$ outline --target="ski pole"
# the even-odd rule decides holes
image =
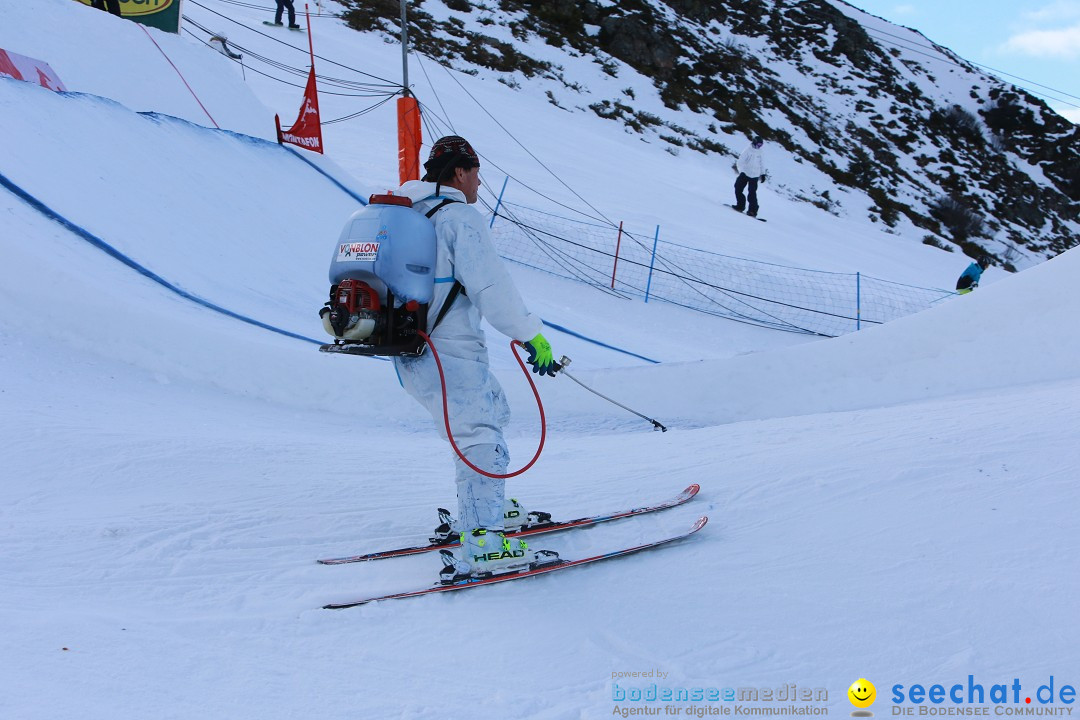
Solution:
[[[586,385],[566,371],[566,367],[571,363],[570,357],[562,356],[559,365],[558,371],[588,391],[651,423],[656,429],[666,432],[667,428],[662,424],[656,420],[648,417],[600,393]]]

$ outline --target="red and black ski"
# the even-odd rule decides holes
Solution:
[[[437,593],[442,593],[526,578],[632,554],[676,542],[689,537],[706,525],[708,518],[703,516],[686,532],[659,540],[602,554],[575,560],[560,560],[526,570],[484,577],[471,578],[446,585],[438,584],[419,590],[366,598],[352,601],[325,605],[323,609],[344,609],[379,601],[412,597]]]
[[[611,521],[664,510],[682,505],[696,496],[701,488],[698,484],[692,484],[672,499],[651,505],[607,514],[597,515],[566,521],[557,521],[528,526],[518,531],[505,533],[507,537],[521,537],[562,531],[577,528],[587,527]],[[460,543],[455,540],[450,542],[428,544],[338,558],[321,559],[316,562],[328,565],[344,564],[419,554],[441,549],[457,547]]]

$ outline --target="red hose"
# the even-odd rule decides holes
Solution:
[[[516,346],[520,343],[511,339],[510,346],[516,359],[530,384],[539,409],[541,424],[541,436],[539,445],[533,458],[522,468],[507,474],[496,474],[488,472],[476,466],[467,459],[454,441],[449,422],[448,413],[448,405],[444,373],[438,353],[430,337],[422,331],[416,331],[431,349],[438,368],[443,399],[443,407],[444,423],[449,441],[458,457],[472,470],[487,477],[498,479],[506,479],[520,475],[532,467],[539,457],[543,449],[546,437],[546,421],[543,406],[537,388],[517,351]]]

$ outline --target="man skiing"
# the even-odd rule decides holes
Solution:
[[[756,136],[752,142],[741,154],[736,163],[736,169],[740,173],[735,183],[736,204],[734,208],[739,212],[743,212],[752,217],[756,217],[758,212],[757,188],[759,181],[764,183],[766,176],[761,150],[764,142],[762,137]],[[748,187],[748,198],[743,193]]]
[[[443,363],[450,427],[458,447],[473,465],[494,475],[506,474],[509,458],[503,431],[511,414],[502,388],[490,371],[481,318],[506,335],[524,342],[534,373],[555,376],[556,366],[550,345],[541,333],[542,319],[527,310],[514,283],[497,254],[486,224],[477,210],[469,206],[477,201],[480,160],[464,137],[448,136],[436,141],[425,164],[425,178],[407,182],[396,192],[411,199],[414,208],[430,216],[436,228],[437,246],[433,310],[449,305],[437,327],[427,329]],[[460,533],[461,545],[454,555],[443,551],[444,567],[440,574],[444,582],[487,573],[524,568],[537,557],[524,541],[511,541],[504,536],[505,480],[476,473],[455,454],[458,515],[452,530]],[[403,387],[431,413],[440,434],[446,438],[440,377],[432,352],[416,357],[397,357],[393,360]],[[526,512],[511,500],[521,517]]]
[[[976,262],[972,262],[964,271],[958,279],[956,285],[957,294],[967,294],[977,288],[982,274],[990,264],[990,257],[983,255]]]

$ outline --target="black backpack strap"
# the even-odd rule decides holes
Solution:
[[[442,202],[437,205],[425,214],[427,218],[431,219],[438,211],[447,205],[453,203],[461,201],[449,198],[445,198]]]
[[[434,331],[447,313],[459,294],[464,293],[464,287],[460,282],[456,280],[441,308],[429,333]]]
[[[456,278],[448,295],[438,313],[434,322],[431,326],[429,333],[433,333],[446,314],[449,310],[453,303],[460,294],[467,294],[463,286]],[[457,200],[447,198],[426,213],[426,217],[430,219],[441,209],[449,204],[461,202]]]

